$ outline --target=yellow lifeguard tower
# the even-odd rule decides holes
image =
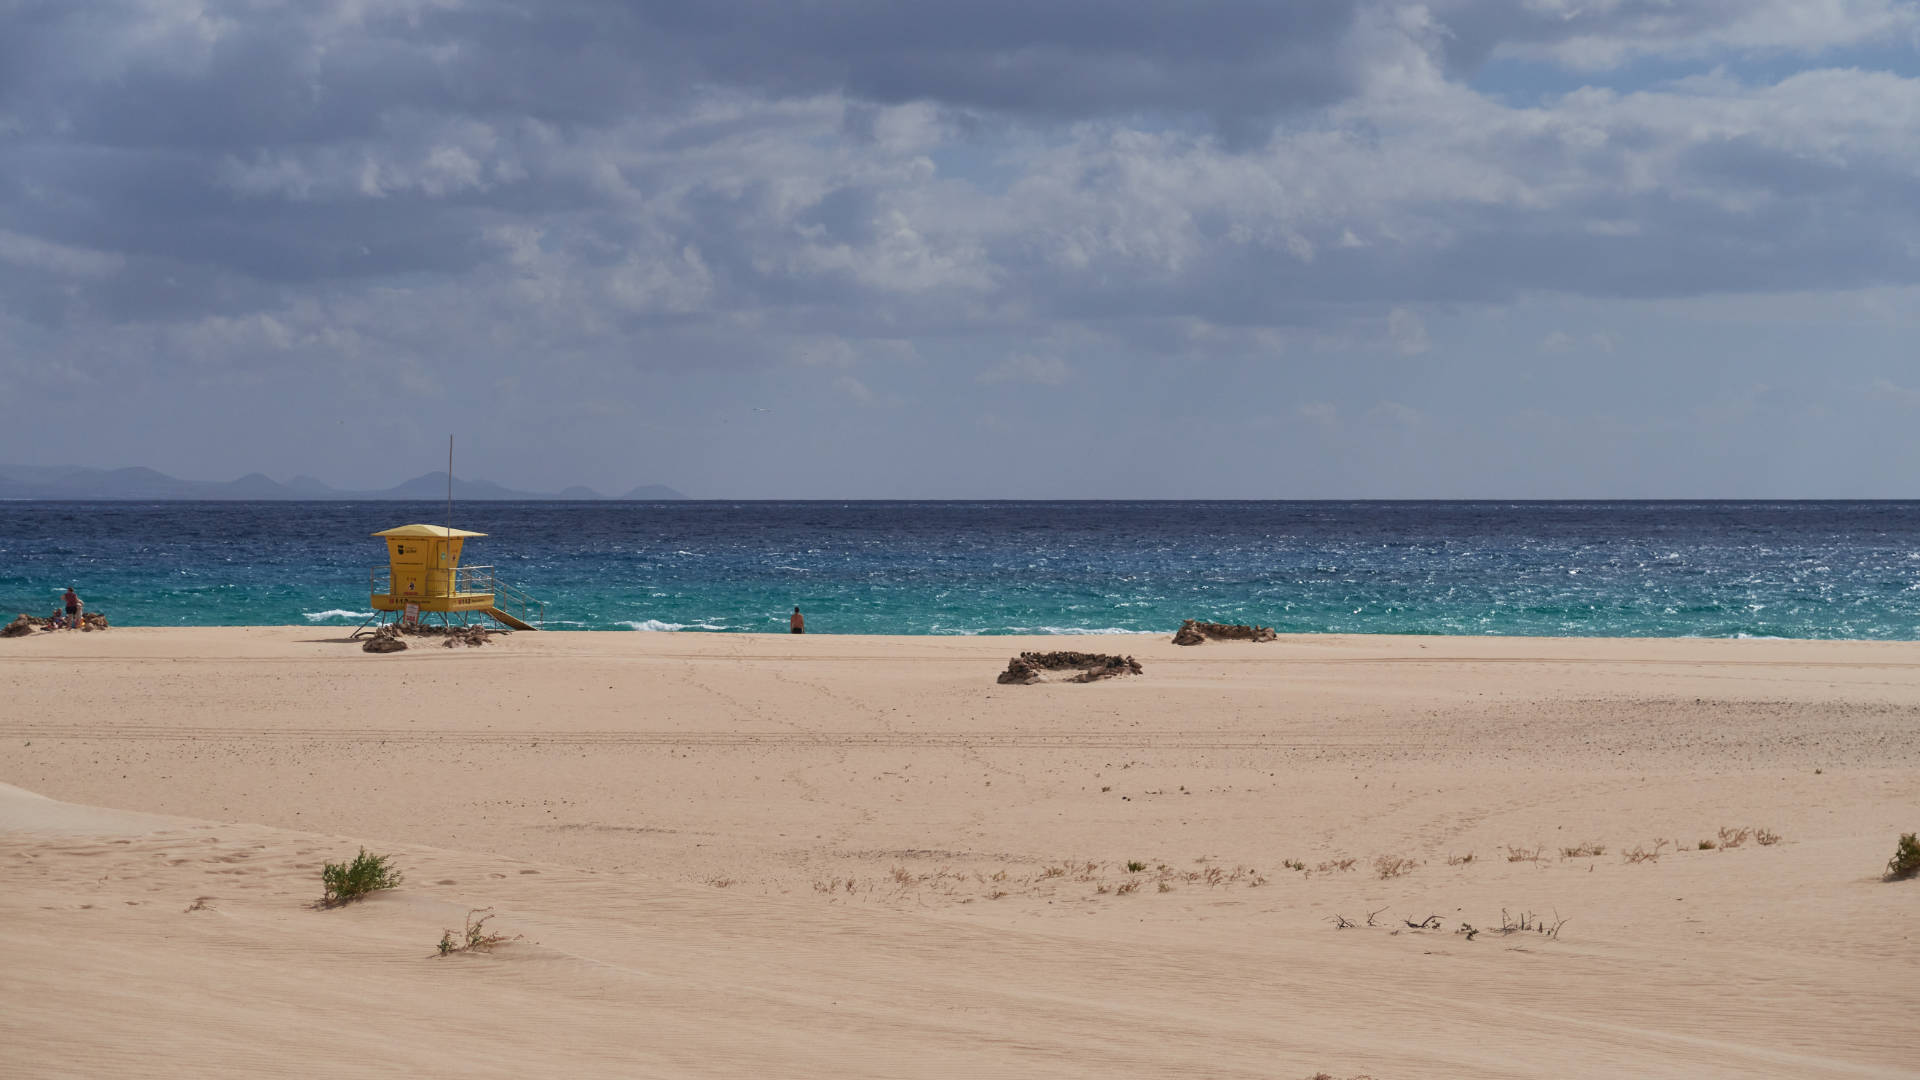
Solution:
[[[433,525],[411,524],[371,534],[388,542],[389,566],[372,570],[370,577],[370,604],[377,613],[397,612],[416,619],[421,613],[439,613],[449,622],[452,615],[483,614],[515,630],[534,630],[543,619],[544,605],[496,579],[493,566],[459,566],[464,540],[486,534]]]

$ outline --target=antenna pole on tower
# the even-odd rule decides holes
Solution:
[[[452,519],[451,512],[452,504],[454,436],[449,434],[449,454],[447,492],[447,534],[450,541],[452,528]]]

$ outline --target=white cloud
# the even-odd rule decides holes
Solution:
[[[1546,60],[1578,70],[1597,71],[1618,66],[1638,56],[1697,58],[1728,50],[1812,55],[1831,49],[1874,43],[1910,44],[1920,27],[1920,9],[1908,0],[1662,0],[1521,0],[1519,10],[1539,21],[1496,47],[1497,54]],[[1443,3],[1443,10],[1468,6]]]
[[[864,382],[850,375],[841,375],[834,380],[836,386],[852,400],[861,405],[873,405],[878,403],[879,398]]]
[[[1563,330],[1553,330],[1539,341],[1539,351],[1551,354],[1561,354],[1584,348],[1609,354],[1616,350],[1617,338],[1610,332],[1597,332],[1581,337]]]
[[[666,257],[630,252],[624,262],[608,278],[607,291],[625,309],[638,312],[689,313],[701,309],[710,299],[713,289],[712,276],[697,247],[688,243],[676,253]]]
[[[1908,409],[1920,409],[1920,390],[1904,386],[1885,378],[1877,378],[1869,385],[1869,392],[1876,397]]]
[[[1415,356],[1429,351],[1431,344],[1425,324],[1418,314],[1404,307],[1394,307],[1388,315],[1388,334],[1395,350],[1404,356]]]
[[[1295,414],[1304,421],[1323,427],[1332,427],[1338,424],[1340,417],[1337,407],[1326,401],[1312,401],[1303,403],[1296,407]]]
[[[1367,411],[1367,417],[1406,431],[1410,431],[1426,426],[1426,415],[1420,410],[1397,401],[1382,400]]]
[[[977,377],[979,382],[989,384],[1016,382],[1050,386],[1064,385],[1073,374],[1069,365],[1058,356],[1015,353],[981,372]]]
[[[482,192],[529,178],[519,141],[536,136],[532,128],[518,132],[513,140],[503,139],[491,124],[476,120],[407,113],[386,117],[380,131],[335,143],[260,149],[249,155],[227,154],[217,168],[221,182],[233,191],[252,198],[283,197],[296,201],[378,199],[410,193],[440,200],[467,192]]]
[[[0,229],[0,259],[24,267],[68,276],[94,278],[109,276],[123,269],[126,259],[117,253],[105,253],[53,242]]]

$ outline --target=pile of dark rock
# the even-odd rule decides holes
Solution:
[[[363,652],[384,653],[402,651],[410,647],[403,638],[399,623],[381,625],[362,643]]]
[[[53,616],[38,618],[22,613],[11,622],[0,628],[0,637],[15,637],[28,635],[36,631],[51,631],[65,628],[63,616]],[[79,630],[86,631],[105,630],[109,628],[109,621],[103,613],[83,613]]]
[[[490,631],[479,625],[468,625],[470,626],[445,628],[445,637],[444,646],[450,648],[458,646],[483,646],[490,641]]]
[[[1143,668],[1133,657],[1072,651],[1024,652],[1010,661],[1008,667],[998,678],[1000,684],[1029,684],[1046,681],[1048,672],[1072,671],[1077,673],[1063,681],[1082,683],[1128,674],[1142,674]]]
[[[1172,644],[1184,646],[1200,645],[1209,640],[1244,640],[1256,642],[1276,641],[1277,633],[1268,627],[1204,622],[1190,619],[1185,621],[1172,639]]]
[[[397,622],[379,626],[363,644],[363,652],[396,652],[410,647],[404,637],[441,637],[445,647],[486,645],[491,639],[491,632],[482,625],[452,626]]]

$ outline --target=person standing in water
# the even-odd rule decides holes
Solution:
[[[801,634],[805,633],[805,621],[800,609],[797,605],[790,618],[791,634]]]

